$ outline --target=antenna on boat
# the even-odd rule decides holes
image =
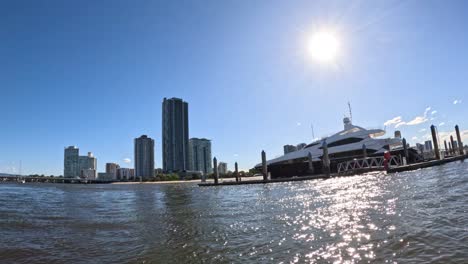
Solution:
[[[315,138],[313,124],[311,124],[312,140],[316,139]]]
[[[350,102],[348,101],[349,115],[351,122],[353,121],[352,112],[352,110]]]

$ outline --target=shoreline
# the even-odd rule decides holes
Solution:
[[[169,184],[188,183],[208,183],[213,184],[215,180],[211,179],[208,179],[204,182],[203,182],[199,179],[195,179],[197,180],[185,180],[167,181],[163,181],[143,182],[112,182],[108,184],[119,184],[124,185],[129,184],[127,185],[134,184]],[[243,182],[254,181],[259,180],[263,178],[262,176],[258,176],[254,177],[245,177],[243,178]],[[236,183],[235,178],[221,178],[219,183],[231,183],[229,182]]]

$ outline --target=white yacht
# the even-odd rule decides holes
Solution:
[[[322,146],[325,141],[328,147],[329,156],[332,162],[338,162],[358,158],[362,158],[363,154],[363,145],[365,145],[367,155],[372,156],[376,156],[383,155],[384,152],[402,146],[402,142],[401,138],[377,138],[384,135],[385,131],[381,129],[365,129],[361,127],[353,125],[350,118],[346,117],[343,119],[344,129],[337,133],[313,142],[304,148],[267,161],[267,164],[272,174],[272,177],[283,177],[297,175],[295,176],[303,175],[307,169],[307,164],[309,153],[311,154],[313,163],[317,163],[317,167],[321,167],[319,163],[322,160],[323,150]],[[262,164],[258,164],[255,168],[260,168]]]

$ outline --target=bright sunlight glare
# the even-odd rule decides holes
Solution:
[[[310,37],[308,45],[308,49],[313,59],[319,62],[324,63],[330,63],[334,62],[338,54],[340,44],[336,36],[332,32],[322,31],[314,34]]]

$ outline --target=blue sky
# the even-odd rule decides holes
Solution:
[[[348,100],[352,103],[354,123],[364,127],[383,127],[388,120],[387,133],[392,134],[397,123],[403,134],[412,143],[423,141],[431,124],[437,125],[442,133],[450,131],[457,122],[464,131],[468,129],[466,74],[468,63],[467,3],[462,1],[150,1],[1,1],[0,6],[0,99],[1,122],[0,137],[0,172],[15,172],[21,159],[24,173],[63,174],[63,148],[75,144],[83,154],[91,150],[97,156],[99,170],[103,171],[106,162],[118,162],[124,167],[133,167],[133,161],[127,165],[123,159],[133,158],[133,139],[146,133],[156,140],[156,166],[161,167],[161,103],[164,97],[179,97],[189,102],[190,136],[212,138],[213,154],[232,169],[234,161],[238,160],[240,168],[248,169],[259,161],[261,149],[265,149],[269,158],[281,155],[283,144],[294,144],[312,141],[310,123],[314,125],[316,137],[328,135],[341,129]],[[307,40],[315,31],[334,30],[340,42],[340,55],[333,64],[323,65],[313,61],[307,51]]]

